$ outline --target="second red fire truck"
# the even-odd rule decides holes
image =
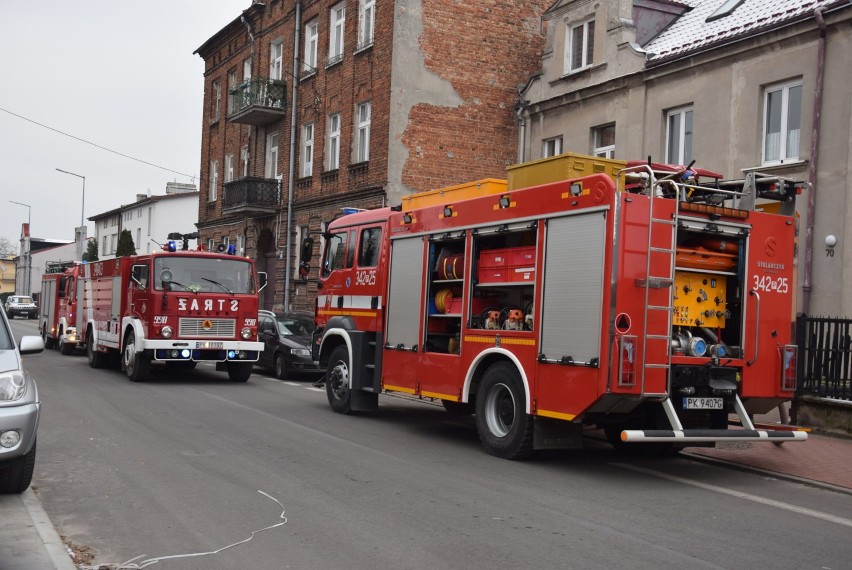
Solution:
[[[65,355],[79,347],[85,349],[90,365],[95,368],[119,366],[133,382],[146,380],[153,361],[173,367],[193,368],[198,362],[210,362],[226,369],[231,380],[242,382],[247,381],[263,347],[257,336],[258,292],[265,285],[259,277],[251,260],[222,252],[178,251],[174,242],[169,242],[164,251],[75,265],[62,274],[45,276],[42,289],[43,306],[48,307],[40,325],[47,345],[58,345]]]
[[[602,428],[615,446],[645,445],[639,449],[660,451],[733,440],[784,442],[806,439],[804,431],[757,429],[749,417],[770,410],[794,394],[797,350],[792,340],[795,283],[796,185],[787,180],[755,173],[740,181],[724,181],[710,172],[623,162],[614,172],[578,176],[520,189],[495,188],[483,196],[460,200],[451,192],[439,193],[431,205],[361,211],[339,217],[326,230],[317,303],[317,357],[327,370],[326,387],[330,408],[342,414],[376,409],[379,394],[388,391],[441,400],[450,413],[473,413],[485,451],[504,458],[528,457],[535,449],[578,447],[585,428]],[[738,415],[744,429],[730,429],[729,414]],[[517,173],[517,179],[536,178],[534,170]]]

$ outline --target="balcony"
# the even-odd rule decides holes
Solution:
[[[224,184],[224,193],[222,201],[222,215],[240,214],[249,217],[259,217],[277,213],[280,205],[281,195],[280,184],[279,180],[253,177],[245,177]]]
[[[286,81],[266,78],[251,78],[229,91],[229,98],[228,121],[235,123],[253,125],[266,125],[284,116],[286,99]]]

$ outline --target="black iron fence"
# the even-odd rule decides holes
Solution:
[[[253,106],[276,108],[283,108],[286,101],[286,82],[282,80],[272,79],[261,77],[252,78],[229,90],[230,100],[229,115],[237,113],[246,108]]]
[[[844,400],[852,400],[852,319],[798,316],[796,324],[796,341],[798,345],[797,386],[797,395],[807,395]]]
[[[281,194],[279,180],[253,177],[245,177],[224,184],[223,209],[245,207],[276,208],[280,203]]]

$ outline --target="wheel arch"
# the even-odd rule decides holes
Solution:
[[[532,414],[532,401],[530,383],[525,370],[517,357],[511,352],[505,349],[495,347],[483,351],[475,357],[468,369],[462,391],[462,402],[471,402],[471,396],[478,391],[479,384],[486,370],[493,364],[500,362],[508,362],[514,366],[518,373],[524,388],[526,403],[526,410],[528,414]]]
[[[142,345],[145,338],[145,332],[140,320],[135,318],[126,317],[122,319],[122,332],[119,341],[119,349],[123,351],[128,332],[132,330],[135,338],[136,353],[143,352],[144,348]]]

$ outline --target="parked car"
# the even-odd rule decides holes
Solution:
[[[31,296],[24,296],[12,295],[7,300],[5,304],[5,312],[8,318],[12,319],[16,316],[25,316],[29,319],[35,319],[37,315],[37,307]]]
[[[310,345],[314,324],[313,316],[308,313],[295,312],[282,314],[276,314],[270,311],[260,311],[258,324],[259,338],[264,344],[264,349],[260,356],[257,364],[262,367],[274,370],[276,376],[283,379],[293,374],[313,375],[315,376],[324,372],[312,358]]]
[[[45,348],[40,336],[24,336],[17,346],[5,313],[0,318],[0,494],[21,493],[29,487],[34,469],[36,454],[36,438],[41,406],[35,381],[23,367],[21,355],[41,352]]]

